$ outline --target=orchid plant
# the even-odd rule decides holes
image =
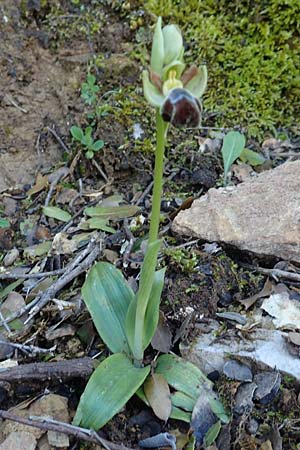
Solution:
[[[92,267],[82,288],[83,298],[101,338],[113,354],[100,363],[91,377],[81,398],[74,420],[75,425],[80,425],[98,430],[125,405],[132,395],[136,393],[144,402],[148,404],[161,419],[175,418],[189,422],[193,408],[204,386],[211,397],[212,408],[217,416],[226,417],[221,405],[207,390],[212,385],[196,366],[174,355],[160,355],[152,366],[144,364],[144,352],[152,340],[158,325],[160,300],[164,282],[165,269],[156,270],[157,260],[161,242],[158,238],[161,197],[162,193],[164,153],[168,127],[171,124],[177,127],[199,127],[201,119],[201,106],[200,99],[205,89],[207,81],[206,66],[192,67],[186,70],[183,60],[184,50],[181,32],[176,25],[168,25],[162,28],[161,17],[155,27],[149,71],[143,71],[143,80],[144,94],[149,103],[156,108],[156,142],[153,195],[148,244],[140,275],[138,292],[134,293],[120,271],[114,266],[105,262],[99,262]],[[164,411],[158,411],[156,389],[167,391]],[[170,393],[170,385],[174,393]]]

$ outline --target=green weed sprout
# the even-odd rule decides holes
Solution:
[[[237,131],[231,131],[224,136],[221,152],[222,154],[224,169],[223,180],[225,187],[228,180],[228,174],[233,163],[238,159],[243,162],[255,166],[260,165],[264,163],[265,159],[262,155],[252,150],[245,148],[246,141],[245,136],[241,133]]]
[[[104,141],[102,140],[96,140],[95,142],[92,136],[92,127],[88,127],[84,130],[81,128],[77,126],[72,126],[70,130],[71,133],[74,139],[80,142],[83,146],[85,150],[85,154],[86,158],[91,159],[94,157],[94,153],[102,149],[104,145]]]
[[[89,105],[95,105],[97,102],[97,94],[100,89],[98,85],[97,87],[96,81],[96,77],[92,74],[88,73],[86,82],[82,83],[81,92],[81,96],[84,101]]]
[[[211,390],[211,383],[196,366],[174,355],[165,354],[158,357],[152,371],[150,365],[144,365],[144,352],[152,340],[158,325],[160,300],[164,282],[165,269],[156,270],[158,254],[161,242],[158,238],[160,210],[163,180],[164,151],[169,123],[179,127],[198,127],[201,119],[201,108],[200,99],[206,87],[207,75],[205,66],[191,68],[185,71],[183,59],[184,48],[181,33],[176,25],[168,25],[162,28],[160,17],[155,28],[152,49],[150,70],[143,73],[144,94],[149,103],[156,108],[156,142],[153,195],[148,244],[140,275],[138,292],[134,293],[121,272],[114,265],[104,262],[98,262],[92,267],[82,288],[82,295],[99,335],[113,354],[100,363],[92,375],[81,397],[73,423],[98,430],[123,407],[134,393],[152,407],[157,416],[166,421],[169,417],[190,422],[192,410],[199,396],[204,389],[215,415],[224,421],[228,420],[221,403],[216,400]],[[156,388],[167,390],[166,396],[169,400],[169,408],[157,412],[154,398],[160,395],[156,392]],[[170,394],[169,385],[173,388],[175,394]]]

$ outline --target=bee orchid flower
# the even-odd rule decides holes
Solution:
[[[185,65],[183,60],[184,50],[182,35],[179,29],[176,25],[168,25],[162,28],[162,22],[160,17],[156,25],[153,40],[150,66],[150,70],[143,71],[143,82],[144,94],[148,102],[159,110],[164,121],[172,123],[175,127],[180,127],[199,128],[201,121],[201,116],[202,108],[200,100],[206,88],[207,82],[207,70],[205,64],[198,67],[193,65],[185,71]]]

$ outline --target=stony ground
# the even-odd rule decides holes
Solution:
[[[1,329],[0,409],[22,417],[48,415],[63,422],[70,422],[87,380],[93,369],[93,358],[109,354],[98,336],[84,307],[80,291],[87,270],[97,258],[115,263],[135,284],[142,258],[141,243],[147,234],[150,205],[153,157],[153,111],[144,104],[139,73],[147,62],[153,16],[136,4],[121,6],[116,2],[82,2],[83,8],[76,2],[12,2],[4,0],[0,6],[1,60],[0,198],[1,316],[11,319]],[[213,237],[174,229],[174,218],[183,215],[194,200],[222,185],[222,160],[220,151],[224,130],[204,128],[198,131],[179,132],[171,130],[166,160],[161,232],[165,242],[159,264],[167,267],[162,306],[170,349],[196,361],[210,376],[232,420],[222,429],[218,439],[211,449],[264,450],[297,449],[300,437],[299,414],[299,322],[284,321],[280,307],[274,312],[278,299],[295,318],[299,308],[299,268],[296,256],[289,262],[288,247],[299,255],[297,196],[282,195],[280,215],[285,226],[280,228],[273,208],[274,219],[263,222],[264,208],[259,209],[254,199],[251,207],[258,211],[264,227],[272,227],[269,234],[281,233],[285,253],[255,249],[258,238],[252,238],[252,248],[239,246],[239,239],[227,239],[218,232]],[[110,448],[118,450],[118,444],[136,448],[139,439],[164,431],[176,430],[184,438],[189,427],[179,422],[163,423],[137,399],[132,399],[124,410],[105,426],[101,435],[110,441]],[[299,139],[291,133],[291,139],[265,139],[248,143],[265,157],[265,163],[256,167],[240,162],[232,168],[231,189],[248,179],[251,191],[256,174],[281,165],[287,161],[298,168],[293,179],[298,182]],[[1,449],[96,448],[96,445],[26,427],[7,420],[0,425]],[[131,211],[109,223],[115,234],[91,228],[84,209],[104,201],[107,207],[124,204],[138,208],[133,215]],[[71,138],[70,129],[73,124],[84,128],[92,124],[94,138],[104,140],[104,148],[90,161],[85,158],[83,148]],[[237,344],[233,358],[247,365],[257,386],[264,382],[264,395],[254,397],[244,390],[250,382],[235,368],[225,372],[223,358]],[[101,101],[97,106],[88,104],[80,96],[89,71],[95,75]],[[204,363],[210,356],[192,351],[207,351],[206,344],[221,351],[219,360],[206,367]],[[278,351],[284,367],[278,374],[267,356]],[[272,343],[259,357],[249,350],[256,342]],[[57,206],[69,214],[63,217],[49,216],[48,206]],[[95,233],[102,244],[101,253],[89,240]],[[215,126],[213,113],[206,116],[205,127]],[[294,216],[294,234],[284,232]],[[256,230],[262,244],[265,238],[264,230]],[[27,276],[32,268],[44,276]],[[295,190],[291,178],[287,188]],[[287,197],[291,202],[286,215]],[[262,339],[259,329],[268,334]]]

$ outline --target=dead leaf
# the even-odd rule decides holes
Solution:
[[[147,398],[155,414],[158,418],[162,420],[167,421],[171,413],[172,406],[169,386],[166,380],[162,374],[152,374],[147,380],[144,385],[144,391]]]
[[[234,176],[240,181],[242,182],[249,178],[250,177],[252,172],[253,172],[253,169],[249,164],[243,163],[239,164],[233,164],[231,168],[232,171]]]
[[[6,267],[10,266],[17,260],[19,256],[19,252],[17,248],[14,248],[8,252],[5,256],[3,260],[3,265]]]
[[[41,175],[43,174],[38,173],[35,184],[27,193],[27,194],[29,197],[41,191],[47,187],[48,183],[48,177],[46,176]]]
[[[5,360],[11,356],[13,355],[14,349],[9,343],[3,334],[0,331],[0,340],[2,341],[0,344],[0,360]]]
[[[45,242],[25,248],[23,252],[23,256],[28,259],[34,259],[37,257],[42,256],[48,253],[51,247],[51,242],[49,241],[43,241]]]
[[[261,298],[263,298],[271,295],[273,291],[274,286],[268,277],[261,291],[254,295],[245,299],[239,301],[246,309],[246,310],[250,308],[255,302]]]
[[[270,440],[265,441],[260,447],[260,450],[273,450],[273,447]]]
[[[51,237],[51,233],[49,229],[44,226],[37,226],[34,231],[34,236],[36,240],[40,242],[41,241],[49,240]]]
[[[164,316],[162,312],[160,312],[159,321],[157,328],[153,337],[151,341],[151,344],[154,349],[159,351],[163,353],[168,353],[171,347],[172,343],[172,335],[170,331]]]
[[[178,429],[174,429],[176,430],[170,430],[170,433],[176,436],[176,450],[181,450],[188,444],[189,440],[189,434],[187,433],[183,433]]]
[[[21,309],[26,306],[25,300],[24,299],[22,295],[14,291],[13,291],[11,292],[10,292],[7,298],[2,304],[0,308],[0,310],[4,318],[5,318],[20,310]],[[15,320],[10,323],[10,327],[15,330],[20,330],[23,326],[23,322],[25,321],[25,317],[23,316],[20,318]]]
[[[77,242],[73,240],[68,238],[70,236],[66,234],[68,233],[60,232],[55,235],[51,246],[51,254],[56,255],[70,255],[74,254],[78,247],[78,246]]]
[[[73,199],[78,195],[78,192],[74,189],[66,188],[62,188],[62,189],[58,194],[56,197],[55,202],[56,200],[56,204],[68,204],[68,206]],[[79,202],[82,203],[82,198],[81,200],[78,196],[78,202],[76,201],[76,205]]]
[[[53,329],[48,329],[45,334],[45,338],[50,341],[53,340],[64,337],[65,336],[74,336],[76,331],[75,327],[70,324],[63,324],[63,325],[57,328]]]

